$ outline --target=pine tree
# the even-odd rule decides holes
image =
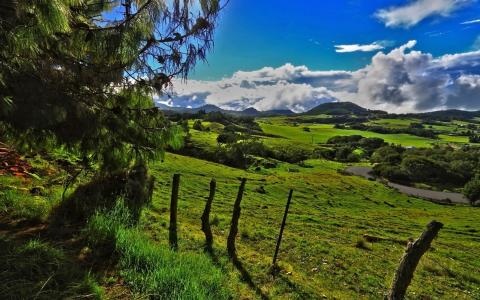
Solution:
[[[95,165],[100,175],[104,176],[145,164],[148,160],[161,158],[167,146],[179,147],[181,127],[169,123],[154,105],[152,96],[156,93],[163,93],[170,90],[174,76],[185,78],[198,60],[204,60],[206,52],[212,47],[212,36],[220,6],[219,0],[48,0],[4,0],[0,5],[0,133],[16,142],[18,146],[30,151],[61,147],[81,157],[84,164]]]

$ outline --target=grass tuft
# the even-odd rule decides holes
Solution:
[[[86,227],[85,234],[93,249],[103,248],[101,251],[112,251],[118,259],[118,267],[122,277],[134,293],[149,295],[153,299],[227,299],[231,298],[229,290],[225,288],[225,278],[219,269],[215,268],[209,258],[201,254],[179,253],[173,251],[164,246],[158,245],[149,240],[136,227],[128,227],[123,224],[130,219],[128,212],[121,204],[117,204],[111,213],[98,213],[91,218]]]

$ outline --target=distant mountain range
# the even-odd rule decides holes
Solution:
[[[214,112],[218,112],[240,116],[262,117],[267,116],[276,116],[307,115],[327,115],[336,116],[355,115],[359,116],[380,115],[398,116],[400,114],[388,114],[387,112],[379,110],[369,110],[351,102],[330,102],[321,104],[303,113],[297,114],[290,110],[277,110],[259,111],[252,107],[246,109],[241,111],[227,110],[218,107],[214,105],[209,104],[196,108],[172,107],[162,104],[157,103],[157,106],[166,113],[196,113],[202,110],[207,113]],[[402,114],[400,115],[414,118],[444,120],[452,119],[469,120],[478,117],[480,118],[480,111],[446,110],[437,111],[422,113],[414,113]]]
[[[269,116],[292,115],[296,114],[290,110],[277,110],[259,111],[252,107],[246,109],[241,111],[227,110],[221,108],[214,105],[208,104],[200,107],[194,108],[176,107],[172,107],[162,104],[156,104],[159,108],[167,113],[196,113],[200,111],[204,111],[205,113],[216,112],[240,116],[249,116],[254,117]]]

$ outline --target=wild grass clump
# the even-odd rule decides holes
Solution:
[[[230,292],[225,286],[225,279],[223,275],[211,262],[207,257],[203,255],[184,253],[178,253],[152,242],[135,227],[128,226],[131,219],[125,206],[119,202],[110,213],[98,213],[90,219],[85,230],[85,234],[93,249],[103,248],[100,252],[111,251],[117,259],[117,265],[121,276],[130,287],[135,294],[149,295],[151,299],[230,299]]]
[[[68,261],[63,252],[47,243],[36,240],[31,240],[23,244],[18,245],[11,241],[3,239],[0,242],[0,291],[1,299],[64,299],[76,297],[90,299],[102,299],[102,290],[91,276],[83,272],[75,265]]]

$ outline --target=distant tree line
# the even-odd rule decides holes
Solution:
[[[425,129],[421,123],[412,123],[409,127],[403,128],[391,128],[382,126],[374,125],[366,125],[361,123],[359,124],[350,124],[349,128],[357,130],[365,131],[369,131],[382,134],[408,134],[426,138],[437,139],[438,137],[435,131],[430,129]]]
[[[480,147],[463,146],[460,150],[449,146],[435,146],[431,148],[407,149],[400,146],[388,145],[380,148],[375,151],[371,158],[371,162],[376,164],[374,168],[376,175],[386,178],[394,182],[409,184],[414,183],[421,183],[430,185],[442,189],[446,188],[449,189],[464,188],[465,195],[473,202],[478,201],[480,194]]]

